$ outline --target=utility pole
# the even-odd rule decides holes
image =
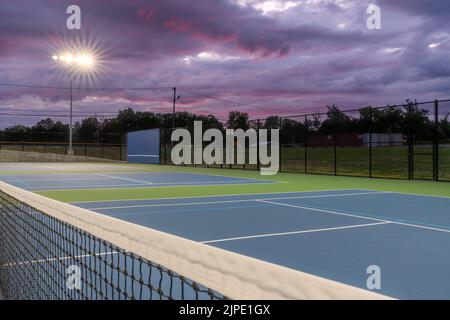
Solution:
[[[175,118],[176,114],[175,116],[176,110],[176,102],[177,98],[176,93],[177,88],[175,86],[173,89],[172,87],[173,93],[173,108],[172,125],[172,130],[176,129],[175,128]]]

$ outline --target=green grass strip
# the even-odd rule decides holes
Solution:
[[[450,184],[445,182],[396,180],[386,179],[374,179],[351,177],[281,173],[275,176],[262,176],[256,171],[182,167],[168,166],[142,165],[142,168],[149,172],[184,172],[216,175],[241,178],[247,178],[271,180],[281,182],[273,184],[247,184],[200,186],[182,186],[139,188],[95,189],[38,191],[39,194],[58,200],[66,202],[101,201],[128,199],[145,199],[214,196],[240,194],[253,194],[306,191],[341,189],[363,189],[398,192],[414,194],[450,197]]]

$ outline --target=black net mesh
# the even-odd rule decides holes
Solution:
[[[114,299],[223,299],[223,296],[161,266],[115,246],[102,239],[39,211],[7,194],[0,191],[0,289],[5,299],[92,299],[97,300]]]

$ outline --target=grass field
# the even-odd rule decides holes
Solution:
[[[287,192],[344,189],[363,189],[387,191],[426,195],[450,197],[450,185],[446,182],[441,182],[414,180],[372,179],[366,178],[318,175],[311,175],[287,173],[280,173],[274,176],[261,176],[256,170],[237,170],[205,168],[181,167],[157,165],[137,165],[142,171],[159,172],[189,172],[245,178],[268,179],[279,182],[274,184],[255,184],[190,186],[139,188],[103,189],[42,191],[37,193],[59,200],[68,202],[128,199],[145,199],[206,196],[240,194],[253,194]]]
[[[398,147],[372,148],[372,176],[383,178],[408,178],[408,150],[405,145],[404,147]],[[370,149],[366,147],[338,147],[336,150],[336,170],[338,175],[370,176]],[[334,174],[334,147],[319,147],[317,148],[308,148],[307,153],[308,158],[307,167],[307,173],[321,173]],[[414,148],[414,177],[421,179],[432,179],[433,175],[433,169],[432,146],[418,146]],[[291,172],[305,172],[305,148],[282,148],[282,171]],[[439,151],[439,175],[442,180],[450,180],[450,148],[441,147]]]
[[[281,171],[286,172],[299,173],[330,174],[334,175],[335,171],[335,162],[334,147],[316,147],[307,149],[307,165],[305,169],[305,148],[301,147],[283,147],[281,150]],[[387,178],[408,179],[408,146],[400,147],[382,147],[372,148],[372,177]],[[336,150],[336,171],[337,175],[341,175],[370,177],[370,149],[367,147],[338,147]],[[432,154],[433,150],[431,145],[423,145],[414,147],[414,178],[421,179],[433,179],[433,161]],[[439,176],[441,180],[450,180],[450,148],[441,146],[439,152]],[[164,164],[164,158],[170,165],[170,148],[163,150],[161,157]],[[244,169],[256,169],[256,165],[246,165]],[[232,167],[236,169],[243,169],[243,165],[233,165]],[[166,158],[164,151],[168,153]]]
[[[73,146],[74,154],[76,155],[115,160],[126,160],[126,146],[112,145],[81,144],[75,143]],[[10,143],[6,144],[0,144],[2,150],[46,153],[61,154],[67,154],[68,144],[37,144],[29,143],[23,144],[19,143],[15,144]]]
[[[282,147],[281,152],[281,168],[282,172],[325,174],[335,174],[335,156],[333,147],[316,147],[307,149],[307,164],[305,168],[305,147]],[[372,147],[372,177],[408,179],[408,149],[406,145],[401,147]],[[370,177],[370,149],[366,147],[338,147],[336,153],[336,175],[361,176]],[[126,147],[117,145],[106,145],[102,146],[93,144],[74,144],[73,148],[76,155],[117,160],[126,160]],[[414,178],[423,179],[432,179],[433,173],[432,146],[431,145],[419,145],[414,148]],[[42,145],[26,144],[1,145],[2,150],[9,150],[66,154],[68,145],[54,144]],[[444,180],[450,180],[450,147],[442,145],[439,149],[439,179]],[[164,158],[170,165],[170,148],[162,149],[161,158],[164,164]],[[233,169],[244,169],[243,165],[233,165]],[[246,165],[245,169],[256,169],[256,165]]]

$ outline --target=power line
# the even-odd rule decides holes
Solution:
[[[13,113],[20,112],[42,112],[37,115],[53,114],[56,113],[69,113],[69,111],[63,110],[55,110],[47,111],[43,110],[23,109],[18,110],[12,109],[6,109],[0,108],[0,112],[15,112]],[[109,113],[91,113],[87,114],[81,113],[75,113],[73,114],[82,115],[88,115],[86,116],[93,115],[101,114],[104,115],[111,115],[111,116],[119,114],[117,112],[115,113],[111,112]]]
[[[65,118],[69,117],[69,115],[47,114],[25,114],[5,113],[0,113],[0,116],[12,116],[31,117],[50,117],[61,118]],[[113,115],[105,115],[101,114],[91,115],[82,115],[80,114],[76,115],[74,114],[73,116],[78,118],[89,117],[113,117]]]
[[[125,88],[127,87],[119,88],[99,88],[79,87],[74,87],[71,89],[75,90],[98,91],[131,91],[136,90],[134,91],[143,90],[168,90],[172,88],[170,87],[141,87],[135,88],[131,87]],[[40,89],[47,89],[66,90],[70,90],[70,87],[45,86],[32,85],[20,84],[16,84],[0,83],[0,86],[9,87],[35,88]]]

